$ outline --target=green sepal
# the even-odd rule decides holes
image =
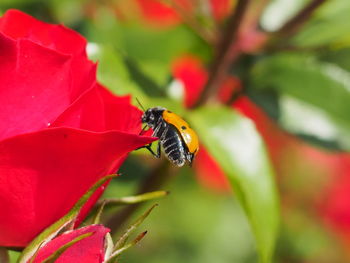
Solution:
[[[128,238],[136,229],[148,216],[157,205],[158,207],[158,204],[155,204],[150,208],[142,215],[131,225],[128,228],[121,236],[115,244],[114,248],[114,252],[115,251],[124,246]]]
[[[106,260],[106,263],[117,263],[117,257],[121,255],[124,252],[130,248],[134,246],[144,238],[144,237],[147,233],[147,231],[145,231],[143,232],[137,236],[134,240],[120,248],[114,251],[110,257]]]
[[[26,263],[36,252],[41,246],[45,244],[51,240],[65,227],[71,224],[73,224],[82,207],[88,200],[96,190],[106,182],[112,178],[117,176],[116,174],[112,174],[104,177],[94,184],[78,201],[74,206],[68,213],[53,224],[48,227],[35,238],[23,251],[17,261],[17,263]]]

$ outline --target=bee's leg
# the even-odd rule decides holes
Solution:
[[[152,149],[152,147],[151,149],[152,143],[149,144],[138,148],[138,149],[145,148],[151,153],[154,157],[159,158],[161,157],[161,145],[160,141],[164,138],[168,130],[168,127],[166,123],[162,124],[164,123],[162,121],[158,121],[158,122],[153,132],[152,136],[157,136],[158,133],[161,128],[164,128],[164,130],[161,135],[158,141],[157,150],[156,154]]]
[[[144,148],[149,150],[153,155],[154,153],[152,149],[151,150],[152,144],[151,142],[150,144],[142,146],[136,149],[136,150],[143,149],[144,149]]]
[[[136,149],[137,150],[145,148],[152,152],[153,155],[154,153],[151,148],[152,144],[152,143],[149,144],[145,146],[142,146]],[[147,129],[148,127],[146,124],[142,129],[140,133],[139,134],[139,135],[143,135],[145,131],[149,130]]]
[[[167,127],[166,123],[162,124],[161,121],[157,126],[155,131],[154,133],[158,132],[160,129],[162,125],[163,125],[164,130],[158,141],[157,149],[157,153],[154,153],[150,146],[149,147],[145,146],[152,154],[154,156],[157,158],[160,158],[161,156],[161,143],[160,141],[164,140],[166,134],[168,130],[168,125]]]
[[[143,135],[146,130],[148,126],[146,125],[145,125],[140,132],[139,135]]]
[[[157,150],[157,154],[155,155],[154,156],[158,158],[162,157],[161,156],[161,145],[160,141],[158,141]]]
[[[188,153],[186,157],[189,163],[189,166],[192,167],[192,165],[194,158],[195,155],[193,153],[189,153],[189,155]]]
[[[152,145],[152,143],[143,147],[145,148],[150,151],[150,152],[154,157],[159,158],[160,158],[160,153],[159,155],[157,150],[157,153],[154,152],[151,147]],[[158,147],[159,149],[159,145],[160,145],[158,141]]]
[[[144,148],[148,150],[154,157],[159,158],[160,158],[161,154],[161,147],[159,142],[158,141],[157,151],[156,153],[153,151],[151,147],[152,147],[152,143],[149,144],[138,148],[135,150],[138,150]]]

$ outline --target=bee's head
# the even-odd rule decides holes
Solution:
[[[154,108],[150,108],[145,111],[142,116],[142,123],[146,123],[149,127],[153,128],[158,122],[161,117],[162,119],[162,114],[165,109],[161,107],[152,107]]]

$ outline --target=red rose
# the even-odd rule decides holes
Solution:
[[[88,60],[85,52],[86,42],[84,38],[75,32],[60,25],[50,25],[39,21],[19,11],[9,10],[0,20],[0,182],[0,246],[23,247],[39,233],[69,211],[80,197],[98,180],[108,174],[116,171],[126,157],[127,153],[153,140],[153,138],[139,136],[141,111],[131,105],[129,97],[116,97],[96,82],[96,65]],[[79,218],[83,218],[102,192],[102,187],[86,204]]]
[[[147,22],[152,25],[158,27],[166,27],[178,25],[182,19],[183,13],[188,16],[195,16],[199,12],[200,14],[200,5],[189,0],[176,0],[171,4],[166,4],[162,1],[158,0],[135,0],[138,5],[140,9],[142,18]],[[227,16],[230,10],[230,0],[210,0],[207,5],[208,10],[215,20],[221,20]],[[179,13],[174,6],[182,12]]]
[[[201,60],[197,57],[193,55],[184,55],[173,61],[172,66],[172,73],[173,77],[181,81],[183,84],[185,92],[184,93],[184,103],[185,107],[191,107],[195,104],[203,90],[208,78],[208,74]]]
[[[101,225],[90,225],[85,227],[75,230],[63,233],[49,242],[39,249],[34,259],[33,263],[38,263],[42,262],[54,253],[63,246],[85,234],[89,235],[78,241],[71,246],[61,254],[55,262],[58,263],[100,263],[104,262],[106,251],[106,235],[110,230]]]

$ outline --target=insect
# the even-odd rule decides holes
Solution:
[[[154,129],[152,136],[159,138],[156,154],[151,148],[151,144],[145,146],[155,157],[160,158],[161,154],[161,148],[163,148],[166,157],[174,164],[180,167],[184,165],[188,161],[191,166],[195,156],[199,149],[199,144],[197,135],[181,117],[163,107],[155,107],[145,110],[142,116],[142,123],[146,123],[147,127]]]

